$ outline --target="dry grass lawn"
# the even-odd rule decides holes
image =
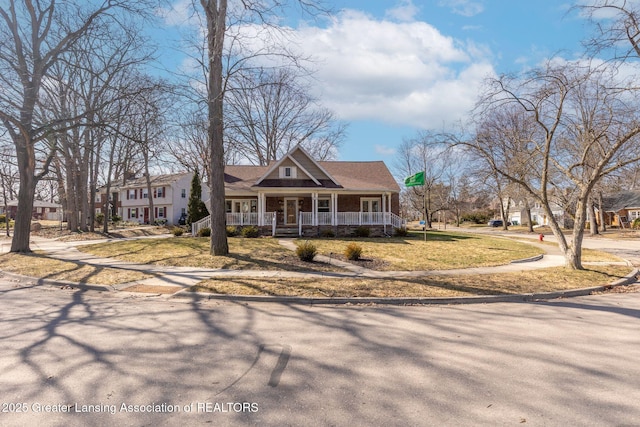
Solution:
[[[347,245],[351,242],[355,242],[363,248],[362,258],[366,259],[383,260],[379,265],[374,265],[375,269],[391,271],[399,270],[410,271],[455,269],[459,268],[493,266],[506,264],[514,260],[540,255],[543,251],[529,244],[504,238],[465,233],[443,232],[434,231],[427,233],[427,241],[423,241],[423,234],[410,233],[407,238],[373,238],[351,239],[313,239],[309,240],[317,246],[319,254],[341,257]]]
[[[135,271],[100,267],[53,259],[36,253],[30,254],[21,254],[9,253],[0,255],[0,268],[4,271],[31,277],[69,281],[78,283],[112,285],[147,279],[152,277],[151,275]]]
[[[97,256],[115,258],[130,262],[168,266],[195,267],[217,269],[251,269],[297,271],[335,271],[340,269],[333,266],[317,263],[308,264],[300,261],[294,253],[278,244],[277,240],[268,238],[249,239],[245,238],[229,238],[230,254],[226,256],[220,256],[214,257],[209,254],[209,246],[210,242],[208,238],[173,237],[164,239],[139,240],[97,244],[77,247],[79,250],[93,254]]]
[[[623,277],[631,271],[631,267],[615,266],[596,266],[583,271],[570,271],[561,267],[515,273],[449,277],[436,275],[404,279],[361,279],[357,278],[341,279],[272,279],[266,280],[239,278],[209,279],[189,289],[194,292],[209,292],[230,295],[256,295],[318,297],[449,297],[483,295],[497,295],[547,292],[605,285]]]

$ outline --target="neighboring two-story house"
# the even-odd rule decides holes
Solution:
[[[181,216],[187,214],[187,207],[190,194],[191,181],[194,173],[188,172],[181,173],[151,176],[151,192],[149,193],[146,176],[126,180],[124,184],[112,187],[109,197],[109,205],[111,209],[111,214],[117,213],[124,221],[146,224],[151,222],[151,213],[149,209],[149,200],[151,196],[153,203],[153,217],[159,221],[166,220],[167,224],[177,224]],[[96,210],[100,213],[107,204],[106,188],[102,187],[98,192]],[[209,194],[203,194],[203,198],[207,198]],[[203,184],[203,192],[207,191]]]

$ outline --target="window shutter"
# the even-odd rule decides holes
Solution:
[[[166,190],[164,186],[162,188],[162,196],[165,197],[166,197],[166,192],[165,192]]]
[[[127,196],[126,197],[128,201],[130,197],[129,196],[129,190],[126,190],[126,194]]]

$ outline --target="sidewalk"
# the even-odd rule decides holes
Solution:
[[[79,246],[103,242],[167,237],[170,235],[135,237],[124,239],[109,239],[63,242],[40,238],[32,238],[31,243],[32,250],[41,250],[52,258],[96,266],[147,273],[154,276],[148,279],[116,285],[103,286],[104,290],[120,291],[135,286],[148,287],[166,287],[167,293],[174,293],[188,288],[206,279],[230,277],[237,278],[261,278],[265,279],[288,278],[315,278],[321,280],[326,280],[355,277],[380,279],[403,278],[414,278],[435,275],[447,276],[504,273],[564,266],[564,259],[557,248],[522,239],[542,249],[547,254],[526,260],[515,261],[509,264],[492,267],[479,267],[449,270],[411,271],[376,271],[321,255],[316,256],[317,261],[337,266],[347,271],[341,272],[325,272],[321,273],[262,270],[240,270],[161,266],[127,262],[111,258],[104,258],[81,252],[76,248]],[[279,244],[294,251],[296,247],[293,239],[280,239]],[[0,244],[0,252],[8,252],[10,245],[5,245],[9,241],[3,240]]]

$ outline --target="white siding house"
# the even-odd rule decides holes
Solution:
[[[193,173],[186,172],[176,174],[151,176],[151,194],[149,194],[146,177],[136,178],[128,181],[123,185],[119,187],[119,197],[120,203],[119,214],[124,221],[143,223],[150,223],[151,215],[149,209],[149,196],[153,199],[154,220],[161,221],[166,220],[167,224],[177,224],[182,214],[186,215]],[[203,194],[203,198],[207,197],[207,194]]]

